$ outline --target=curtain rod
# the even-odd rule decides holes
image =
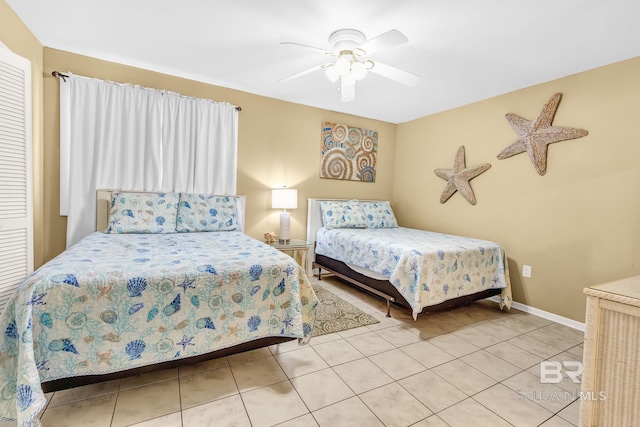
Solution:
[[[69,76],[54,70],[51,74],[55,77],[58,78],[62,78],[66,83],[66,78],[69,78]],[[236,111],[242,111],[242,108],[239,106],[237,106],[235,107]]]

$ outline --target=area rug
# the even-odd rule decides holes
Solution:
[[[321,286],[316,284],[311,284],[319,300],[319,303],[316,312],[316,318],[313,331],[312,336],[318,336],[350,329],[372,324],[379,323],[377,319],[338,297]]]

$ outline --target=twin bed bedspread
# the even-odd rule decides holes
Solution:
[[[468,295],[490,288],[502,288],[501,303],[511,307],[511,293],[507,262],[503,248],[495,242],[401,227],[398,228],[371,228],[357,229],[345,228],[333,229],[321,228],[318,232],[315,252],[349,264],[369,270],[384,276],[395,286],[410,305],[415,316],[425,307],[437,304],[456,297]]]
[[[93,233],[29,276],[9,301],[0,319],[0,418],[17,419],[20,425],[30,425],[46,402],[40,387],[40,382],[73,376],[103,374],[205,353],[267,336],[298,337],[303,343],[310,338],[315,318],[316,297],[304,273],[292,258],[238,231],[208,233],[138,234],[115,234]]]

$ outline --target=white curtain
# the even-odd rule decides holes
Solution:
[[[106,189],[149,191],[178,191],[235,194],[237,161],[237,112],[234,106],[209,100],[186,97],[175,93],[70,75],[67,82],[61,81],[61,131],[61,161],[61,214],[67,214],[67,247],[94,231],[96,214],[96,189]]]
[[[215,103],[209,100],[188,98],[172,92],[166,92],[164,100],[162,145],[163,163],[162,188],[171,188],[175,191],[184,191],[196,193],[235,194],[237,162],[237,144],[226,141],[237,141],[237,112],[227,104]]]

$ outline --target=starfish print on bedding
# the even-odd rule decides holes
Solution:
[[[46,302],[43,302],[42,300],[46,294],[45,292],[44,294],[34,295],[32,295],[31,299],[25,304],[28,305],[34,305],[32,306],[39,305],[46,305]]]
[[[192,279],[186,278],[183,283],[179,284],[178,286],[183,288],[183,292],[186,293],[186,290],[190,288],[194,288],[195,290],[195,286],[193,286],[193,284],[195,281],[195,279]]]
[[[471,205],[476,205],[476,199],[469,181],[483,173],[492,166],[488,163],[468,168],[465,165],[465,150],[464,146],[460,146],[457,152],[454,163],[453,169],[437,169],[434,171],[437,176],[448,181],[440,199],[440,203],[444,203],[458,190]]]
[[[103,297],[103,296],[109,300],[111,300],[111,295],[113,292],[113,284],[106,285],[102,284],[97,286],[100,293],[97,299],[99,299]]]
[[[293,318],[292,318],[289,316],[288,316],[281,322],[287,327],[291,327],[293,324]]]
[[[176,344],[178,345],[182,345],[184,351],[189,346],[195,346],[195,343],[192,343],[192,342],[195,337],[195,336],[188,337],[185,335],[183,335],[183,339]]]
[[[504,149],[497,157],[499,159],[505,159],[514,155],[522,153],[526,151],[538,174],[542,176],[546,174],[547,160],[547,148],[549,144],[562,141],[580,138],[588,135],[588,131],[582,129],[551,126],[558,107],[562,94],[556,92],[547,103],[534,121],[530,121],[513,114],[506,114],[506,119],[518,135],[518,139],[512,144]]]
[[[229,337],[233,335],[237,337],[238,335],[239,329],[239,325],[231,326],[231,325],[228,327],[229,331],[228,335]]]
[[[112,359],[111,350],[106,351],[108,352],[102,353],[96,352],[96,355],[99,357],[98,364],[105,363],[108,365],[110,365],[110,360]]]

